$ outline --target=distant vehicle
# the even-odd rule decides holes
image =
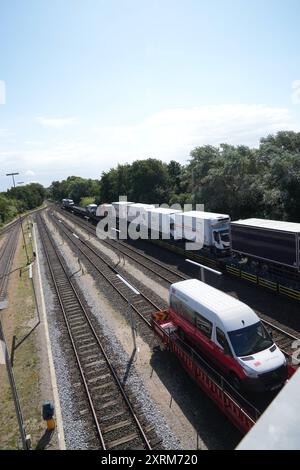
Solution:
[[[90,214],[95,215],[96,215],[97,207],[97,205],[95,204],[89,204],[85,206],[86,211]]]
[[[212,362],[225,374],[236,389],[244,389],[259,392],[280,388],[286,380],[288,372],[287,361],[258,317],[250,307],[229,295],[218,290],[196,279],[190,279],[171,284],[169,296],[169,311],[171,320],[178,328],[180,336],[189,340]]]
[[[230,251],[230,215],[198,211],[190,211],[186,212],[175,213],[175,239],[185,239],[189,241],[197,241],[196,235],[198,236],[203,244],[203,246],[208,248],[215,253],[222,253]]]
[[[65,198],[67,199],[62,199],[62,205],[63,207],[67,207],[74,206],[74,201],[71,199]]]

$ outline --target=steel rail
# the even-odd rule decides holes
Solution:
[[[94,328],[84,307],[78,295],[75,287],[67,272],[56,247],[43,220],[40,215],[38,215],[44,230],[59,262],[60,266],[64,273],[67,280],[86,319],[88,325],[101,352],[123,398],[131,415],[132,416],[147,449],[151,451],[151,446],[141,425],[135,413],[128,397],[111,363]],[[93,416],[97,429],[97,430],[103,450],[107,449],[96,413],[86,380],[84,372],[80,362],[75,343],[68,319],[59,290],[52,267],[48,251],[45,245],[45,240],[43,236],[41,236],[42,242],[47,261],[56,292],[62,311],[76,359],[84,385]]]
[[[100,267],[95,264],[95,263],[87,253],[79,247],[78,242],[84,246],[89,250],[109,268],[109,270],[115,274],[121,274],[117,269],[113,267],[92,247],[84,240],[83,240],[77,235],[78,239],[65,232],[68,231],[73,234],[72,230],[66,226],[62,223],[58,223],[54,217],[55,224],[76,247],[80,252],[90,263],[109,283],[121,296],[126,302],[130,301],[130,295],[126,296],[116,285],[103,271]],[[140,293],[140,296],[148,303],[153,307],[153,312],[161,310],[161,307],[159,306],[143,293]],[[151,330],[151,323],[140,311],[131,301],[132,308],[146,324]],[[63,230],[63,226],[67,229]],[[125,288],[128,292],[130,290]]]

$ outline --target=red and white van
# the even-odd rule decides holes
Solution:
[[[237,389],[243,388],[255,391],[273,390],[282,386],[287,378],[287,362],[285,356],[277,346],[257,315],[250,307],[231,296],[208,285],[196,279],[190,279],[172,284],[170,288],[169,301],[170,320],[178,327],[180,337],[187,339],[225,374]]]

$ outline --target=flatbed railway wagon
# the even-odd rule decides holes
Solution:
[[[185,370],[203,391],[227,417],[242,434],[246,434],[256,422],[261,414],[259,410],[237,391],[233,386],[196,352],[193,348],[180,338],[177,332],[177,327],[171,321],[168,309],[153,313],[151,321],[153,330],[160,340],[165,348],[175,355]],[[288,377],[290,378],[296,370],[289,364],[288,371]]]

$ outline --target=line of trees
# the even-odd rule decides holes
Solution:
[[[46,196],[46,192],[45,188],[41,185],[37,183],[32,183],[25,186],[20,186],[13,188],[5,192],[0,193],[0,225],[4,224],[8,222],[19,214],[24,212],[35,208],[41,206]]]
[[[69,176],[66,180],[58,181],[53,181],[48,191],[49,197],[55,201],[59,201],[64,198],[68,198],[73,199],[76,204],[82,204],[82,205],[93,202],[97,197],[99,200],[100,190],[100,180],[86,179],[81,177],[73,176]]]
[[[194,148],[186,165],[173,161],[168,164],[156,159],[137,160],[131,164],[123,164],[102,173],[100,180],[85,179],[72,176],[61,182],[55,181],[50,187],[49,193],[54,200],[60,200],[65,197],[72,198],[77,204],[84,198],[91,197],[98,203],[116,201],[120,195],[127,195],[129,201],[149,203],[181,203],[205,204],[205,211],[210,211],[230,214],[233,219],[252,217],[272,218],[283,220],[300,221],[300,133],[283,131],[261,139],[259,148],[253,148],[223,144],[217,147],[207,145]]]

